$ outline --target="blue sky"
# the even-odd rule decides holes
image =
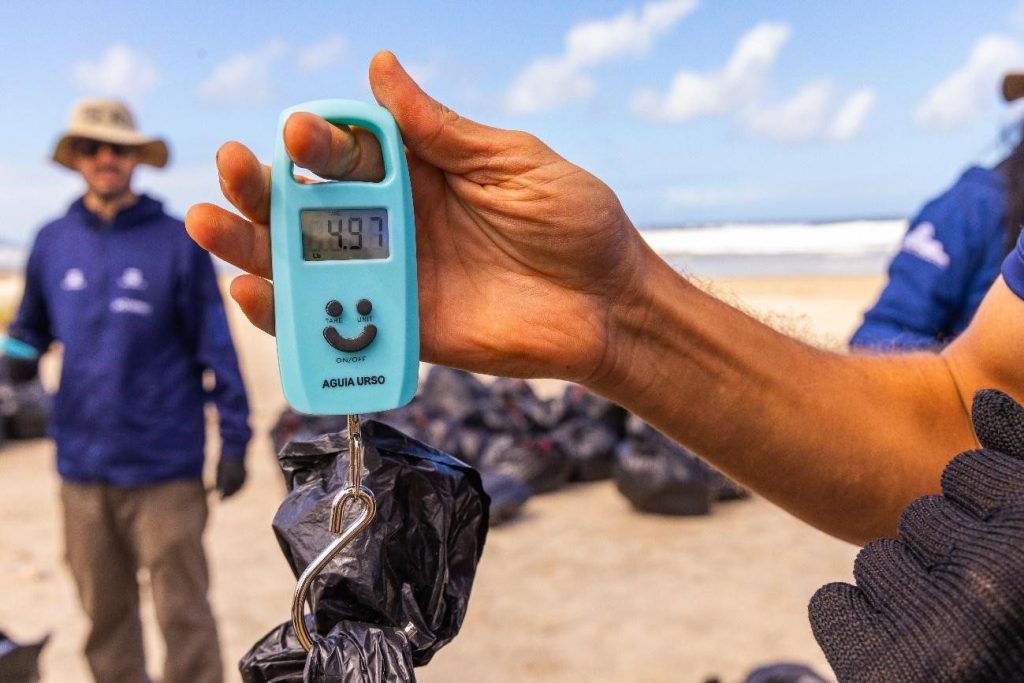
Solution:
[[[1,71],[0,238],[25,243],[43,220],[59,214],[80,189],[77,178],[46,159],[76,97],[112,93],[131,101],[143,130],[168,138],[174,164],[166,171],[141,173],[136,185],[162,197],[179,216],[195,201],[219,200],[212,156],[227,139],[240,140],[268,159],[278,113],[284,106],[319,97],[370,99],[365,67],[375,50],[392,49],[431,94],[471,119],[533,132],[566,157],[598,175],[616,190],[634,221],[642,227],[733,220],[812,219],[905,215],[950,183],[965,165],[997,161],[999,132],[1020,117],[997,97],[1001,73],[1024,66],[1024,5],[1019,1],[863,0],[856,2],[662,0],[654,2],[309,2],[64,2],[4,3],[0,10],[0,39],[7,67]]]

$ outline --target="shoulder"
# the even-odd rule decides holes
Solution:
[[[81,199],[72,204],[64,215],[46,222],[36,231],[33,242],[33,251],[42,248],[46,245],[63,238],[67,238],[70,230],[80,229],[84,226],[83,219],[79,206]]]
[[[930,211],[955,211],[960,214],[966,214],[966,208],[981,206],[992,206],[1001,210],[1005,201],[1006,187],[1004,179],[998,171],[975,166],[969,168],[945,191],[927,203],[922,213]]]
[[[980,167],[971,167],[964,172],[952,186],[926,204],[910,225],[910,232],[930,231],[930,235],[943,242],[977,242],[981,245],[999,241],[1005,214],[1006,194],[1005,182],[1001,174],[997,171]]]
[[[160,244],[161,248],[183,258],[190,258],[194,250],[199,248],[188,234],[182,219],[166,211],[162,202],[147,195],[142,195],[139,202],[143,204],[144,217],[141,227],[146,231],[148,239],[154,239]]]

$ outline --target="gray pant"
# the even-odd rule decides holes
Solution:
[[[201,538],[207,518],[206,495],[200,480],[187,480],[148,486],[128,487],[62,482],[61,495],[63,504],[67,560],[75,580],[82,605],[92,624],[84,650],[94,677],[100,683],[130,683],[146,681],[137,572],[145,567],[149,573],[156,615],[168,650],[162,683],[221,683],[222,671],[216,627],[207,598],[209,579]]]

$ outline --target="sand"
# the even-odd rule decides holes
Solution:
[[[793,659],[829,671],[807,625],[806,603],[816,588],[829,581],[848,580],[857,548],[823,535],[760,499],[719,504],[708,518],[667,518],[636,514],[609,482],[575,486],[530,500],[520,521],[492,530],[480,565],[468,615],[460,636],[417,673],[419,681],[703,681],[715,675],[723,681],[739,681],[753,665]],[[223,503],[211,498],[211,517],[206,539],[212,574],[212,601],[219,620],[227,681],[239,680],[234,663],[258,637],[288,617],[293,581],[270,530],[270,521],[284,493],[266,432],[283,406],[272,339],[251,327],[231,304],[233,330],[248,385],[256,435],[249,454],[250,482],[238,496]],[[71,581],[61,558],[61,532],[52,444],[43,440],[8,444],[0,452],[0,628],[22,642],[52,635],[43,658],[44,681],[89,680],[80,649],[86,631]],[[882,281],[875,277],[804,277],[719,280],[709,283],[717,292],[732,292],[745,307],[824,345],[841,344],[876,295]],[[151,672],[158,678],[163,649],[147,598],[144,613]],[[16,300],[21,283],[12,276],[0,279],[0,311]],[[52,384],[58,360],[49,357],[43,374]],[[540,388],[548,393],[558,388],[549,382]]]

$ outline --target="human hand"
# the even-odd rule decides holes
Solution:
[[[219,493],[221,500],[231,497],[240,490],[246,481],[247,475],[244,460],[240,458],[234,458],[221,456],[217,466],[216,481],[216,488]]]
[[[395,116],[407,149],[416,218],[422,354],[424,360],[492,374],[557,377],[591,383],[611,369],[615,317],[636,315],[638,295],[650,251],[629,221],[613,192],[597,178],[570,163],[529,134],[488,127],[460,117],[425,94],[408,76],[391,53],[379,53],[370,64],[370,82],[376,99]],[[186,219],[187,230],[201,246],[250,273],[234,280],[230,292],[254,324],[273,334],[273,295],[268,226],[270,174],[244,146],[230,141],[219,150],[217,162],[223,194],[245,218],[209,204],[193,206]],[[380,149],[369,132],[335,127],[312,115],[299,113],[289,119],[284,130],[285,147],[295,164],[328,179],[375,180],[382,176]]]
[[[1008,396],[994,390],[982,390],[975,396],[971,418],[983,449],[960,453],[949,463],[942,476],[943,495],[918,498],[906,507],[899,521],[900,540],[884,539],[872,542],[861,551],[853,568],[857,587],[839,583],[826,585],[815,594],[809,607],[812,629],[841,683],[866,681],[926,681],[931,682],[1019,680],[1024,669],[1024,409]]]

